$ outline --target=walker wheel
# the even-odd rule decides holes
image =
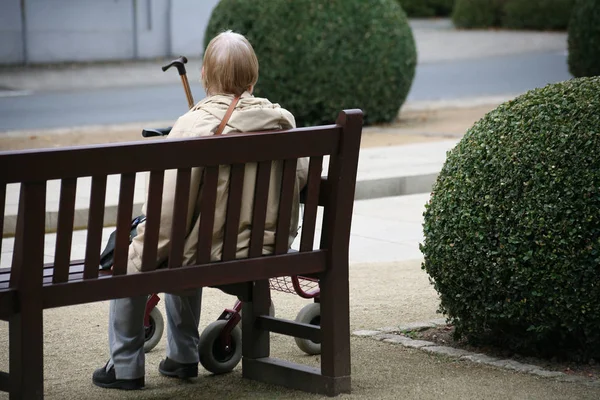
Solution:
[[[207,326],[200,337],[198,349],[200,362],[205,369],[214,374],[221,374],[229,372],[235,368],[242,358],[242,343],[241,330],[238,325],[232,330],[229,345],[225,346],[221,338],[221,333],[228,321],[226,320],[217,320]]]
[[[155,307],[150,313],[149,318],[149,326],[145,328],[145,333],[144,352],[150,352],[159,342],[163,334],[164,328],[164,321],[161,313],[159,309]]]
[[[298,314],[296,318],[296,322],[320,326],[320,303],[311,303],[302,308]],[[321,344],[307,339],[295,338],[295,342],[300,349],[307,354],[312,355],[317,355],[321,353]]]

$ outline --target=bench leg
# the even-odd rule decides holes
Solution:
[[[255,322],[256,316],[261,315],[268,315],[271,302],[269,284],[267,280],[254,282],[251,292],[251,301],[244,302],[242,306],[242,336],[243,366],[246,359],[258,359],[270,356],[270,339],[269,332],[263,330],[257,329]],[[248,369],[243,367],[243,376],[248,377],[246,371]]]
[[[45,202],[46,182],[41,182],[22,184],[21,190],[12,270],[17,272],[15,276],[11,276],[11,285],[19,290],[19,312],[11,316],[9,322],[9,349],[10,399],[43,399],[43,310],[42,295],[45,213]]]
[[[37,311],[30,309],[25,312],[14,315],[10,318],[9,325],[9,340],[10,342],[9,359],[10,400],[23,399],[43,399],[43,351],[42,310],[40,306]]]
[[[345,265],[341,264],[327,271],[320,279],[321,331],[322,335],[321,374],[325,377],[331,378],[327,395],[336,395],[342,393],[349,393],[351,388],[350,324],[349,319],[349,298],[348,265],[346,260]]]

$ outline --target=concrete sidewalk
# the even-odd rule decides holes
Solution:
[[[458,139],[421,143],[402,146],[379,147],[366,149],[361,149],[355,198],[358,200],[429,192],[445,160],[447,151],[454,147]],[[78,229],[85,229],[88,219],[90,198],[91,178],[80,178],[78,182],[74,226]],[[20,187],[17,183],[8,185],[4,226],[4,236],[11,236],[15,233]],[[46,232],[56,231],[60,193],[60,181],[49,181],[47,185],[46,220]],[[108,176],[105,206],[105,226],[115,225],[120,181],[120,176]],[[136,180],[133,215],[139,215],[145,196],[146,180],[145,173],[139,173]],[[327,160],[324,160],[323,175],[327,173]]]

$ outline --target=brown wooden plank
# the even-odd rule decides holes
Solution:
[[[17,287],[19,283],[22,272],[18,266],[22,264],[23,247],[24,247],[22,234],[24,227],[25,208],[24,199],[24,191],[25,189],[23,184],[21,184],[19,197],[19,201],[15,234],[13,256],[11,266],[10,287]]]
[[[2,183],[0,183],[0,257],[2,252],[2,250],[1,252],[2,246],[3,235],[4,221],[5,208],[6,194],[6,184]],[[0,260],[1,262],[1,257]]]
[[[136,175],[132,173],[121,175],[118,207],[117,214],[117,225],[115,241],[114,261],[113,270],[113,275],[123,275],[127,273],[128,253],[130,238],[133,205],[135,184]]]
[[[250,240],[249,257],[258,257],[262,255],[264,236],[264,230],[266,219],[266,213],[268,202],[269,187],[272,162],[268,161],[257,163],[256,183],[254,197],[252,224],[252,228]]]
[[[8,321],[12,315],[18,311],[17,306],[17,297],[18,293],[16,289],[3,288],[0,292],[0,319],[3,320]],[[6,282],[3,284],[6,285]]]
[[[23,228],[19,233],[19,240],[27,245],[19,250],[23,253],[19,259],[20,263],[16,267],[22,271],[22,278],[18,283],[19,297],[19,313],[12,315],[9,321],[9,336],[10,340],[9,359],[11,378],[11,398],[38,399],[43,398],[43,321],[42,272],[44,248],[45,218],[46,182],[22,183],[22,202],[24,211]]]
[[[7,392],[10,390],[10,378],[8,373],[0,371],[0,391]]]
[[[224,285],[255,280],[262,280],[277,276],[302,275],[324,272],[327,251],[308,252],[222,262],[171,269],[159,269],[141,274],[135,274],[112,277],[101,277],[95,280],[90,280],[59,285],[51,285],[44,287],[44,307],[48,308],[92,302],[122,297],[130,297],[150,293],[179,291],[192,288]]]
[[[298,364],[274,358],[267,358],[255,359],[243,358],[242,363],[242,373],[244,378],[250,379],[270,384],[274,384],[293,389],[330,396],[335,396],[342,393],[350,393],[351,387],[351,380],[350,376],[339,377],[337,378],[321,375],[320,370],[317,368]]]
[[[162,200],[162,195],[164,184],[164,171],[152,171],[150,175],[147,201],[143,251],[142,258],[142,271],[148,271],[156,269],[157,265],[157,250],[159,234]]]
[[[289,247],[290,224],[292,213],[292,206],[296,180],[296,173],[297,159],[289,159],[284,161],[283,167],[280,198],[275,239],[275,254],[281,254],[286,253]]]
[[[205,167],[202,185],[202,195],[200,209],[200,216],[199,235],[197,247],[197,264],[204,264],[210,262],[211,258],[212,234],[213,236],[214,218],[218,180],[219,166]]]
[[[323,157],[312,157],[309,162],[308,179],[306,190],[306,196],[302,224],[302,232],[300,246],[300,251],[309,251],[313,249],[319,197],[319,191],[321,184],[321,176]]]
[[[183,254],[186,235],[188,206],[189,200],[191,172],[191,168],[185,168],[177,170],[177,176],[174,203],[171,238],[168,268],[176,268],[181,266],[183,261]]]
[[[222,256],[222,261],[229,261],[235,259],[237,246],[237,241],[241,209],[243,185],[245,170],[245,164],[235,164],[231,166],[226,218],[224,233],[224,238]]]
[[[348,111],[340,114],[337,123],[344,128],[338,154],[331,157],[332,161],[328,174],[331,185],[330,199],[327,208],[327,226],[323,233],[325,246],[328,250],[328,268],[319,280],[321,291],[320,296],[322,341],[321,367],[323,375],[335,377],[350,376],[350,348],[349,297],[349,267],[348,256],[352,213],[362,126],[362,113],[358,111]]]
[[[319,326],[303,323],[267,316],[258,316],[256,319],[257,328],[263,330],[271,332],[310,340],[317,343],[321,342],[321,332]]]
[[[270,336],[269,332],[259,328],[257,321],[257,317],[265,315],[269,315],[269,311],[271,302],[270,297],[269,284],[268,280],[255,280],[252,288],[251,299],[242,304],[242,340],[243,344],[242,349],[243,357],[253,359],[267,357],[270,355]]]
[[[74,219],[76,191],[77,180],[73,178],[61,180],[61,187],[58,216],[56,244],[54,262],[54,271],[53,282],[56,283],[66,282],[68,279]]]
[[[253,133],[249,135],[232,135],[212,136],[199,138],[171,139],[167,141],[153,141],[104,144],[52,149],[42,149],[0,152],[0,168],[5,184],[30,180],[43,180],[73,178],[73,177],[130,173],[142,171],[175,169],[201,166],[224,165],[279,159],[287,159],[325,155],[335,153],[339,144],[340,126],[330,125],[328,126],[296,129],[284,132],[275,132]]]
[[[104,215],[106,191],[107,178],[104,174],[103,176],[93,176],[91,185],[90,200],[87,235],[85,261],[85,279],[97,278],[98,274],[100,260],[103,223]]]

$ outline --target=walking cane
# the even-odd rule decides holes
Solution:
[[[162,67],[162,70],[165,71],[169,69],[170,67],[175,66],[178,71],[184,88],[190,110],[194,106],[194,102],[186,74],[185,64],[188,60],[185,56],[181,56],[174,60],[168,65]]]

